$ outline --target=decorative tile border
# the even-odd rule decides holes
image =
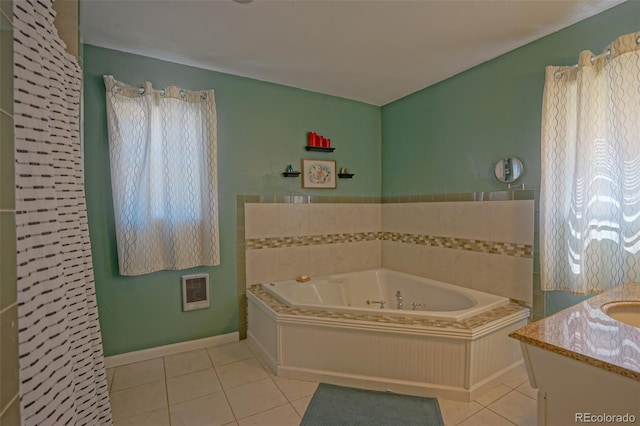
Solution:
[[[478,252],[491,254],[495,254],[525,258],[533,258],[533,246],[526,244],[518,244],[514,243],[464,239],[451,237],[441,237],[424,235],[401,233],[384,232],[383,240],[387,241],[391,241],[414,244],[425,245],[432,247],[436,247]]]
[[[251,286],[248,290],[277,314],[282,314],[300,316],[355,321],[361,321],[430,328],[465,330],[472,330],[494,321],[522,311],[528,311],[528,308],[511,303],[461,321],[455,321],[426,318],[405,317],[397,315],[392,315],[361,313],[345,313],[322,310],[310,310],[290,307],[276,299],[264,290],[260,283]]]
[[[448,237],[441,237],[415,234],[384,232],[363,232],[361,233],[353,233],[280,237],[245,239],[245,249],[251,250],[318,245],[380,240],[422,245],[433,247],[445,248],[524,258],[533,258],[533,245],[476,240]]]
[[[327,234],[321,235],[292,236],[286,237],[278,237],[249,239],[245,240],[245,246],[247,250],[274,248],[293,247],[330,244],[382,240],[382,232],[361,232],[359,233]]]

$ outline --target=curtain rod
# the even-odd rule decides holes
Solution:
[[[602,53],[598,55],[591,55],[590,61],[592,65],[599,59],[604,57],[607,59],[611,59],[611,49],[609,48]],[[579,64],[575,64],[565,69],[557,71],[553,74],[556,78],[560,78],[564,73],[579,67]],[[636,44],[640,44],[640,35],[636,39]]]
[[[603,58],[610,59],[611,57],[611,51],[612,50],[608,49],[606,51],[598,55],[592,55],[590,59],[591,64],[594,65],[597,60]],[[577,68],[579,67],[579,64],[575,64],[565,69],[558,71],[555,72],[554,75],[556,78],[560,78],[564,73]]]
[[[146,92],[144,87],[138,87],[138,90],[137,90],[140,95],[142,95]],[[184,90],[180,90],[179,94],[182,99],[186,96],[186,92]],[[157,91],[159,92],[161,96],[165,96],[165,89],[161,89]],[[200,96],[204,101],[206,99],[207,95],[206,93],[201,93]],[[115,87],[118,92],[121,90],[121,86],[117,85]]]

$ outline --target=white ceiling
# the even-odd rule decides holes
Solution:
[[[192,1],[188,0],[139,1],[85,0],[81,4],[81,38],[84,43],[152,57],[379,105],[384,105],[623,2],[623,0],[545,0],[461,1],[451,0],[431,1],[385,0],[257,0],[243,5],[229,0]]]

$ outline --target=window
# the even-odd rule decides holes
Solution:
[[[543,290],[566,290],[578,294],[599,293],[627,282],[640,280],[640,119],[640,44],[636,33],[617,38],[602,55],[596,56],[587,51],[581,53],[577,67],[547,67],[543,108],[542,137],[541,229],[541,277]]]
[[[213,91],[186,91],[173,86],[160,90],[154,90],[149,82],[142,88],[127,86],[105,75],[111,174],[120,274],[125,275],[137,275],[165,269],[184,269],[196,266],[219,264],[216,144],[216,117]]]

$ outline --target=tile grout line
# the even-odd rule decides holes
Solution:
[[[481,404],[478,403],[474,401],[470,401],[475,403],[480,406],[480,409],[471,414],[459,421],[460,422],[455,423],[456,426],[459,425],[465,421],[469,419],[482,411],[485,407]],[[443,420],[444,422],[444,417]]]
[[[162,357],[163,373],[165,385],[165,397],[167,404],[167,412],[169,424],[169,426],[171,426],[172,421],[171,418],[171,412],[170,403],[168,395],[168,380],[165,363],[165,356]]]
[[[495,414],[504,419],[517,426],[519,426],[518,424],[505,417],[505,416],[498,412],[488,406],[484,407],[486,408]],[[510,388],[512,389],[500,398],[489,405],[491,405],[497,402],[501,399],[506,397],[513,392],[523,395],[531,399],[534,399],[527,396],[529,395],[525,395],[520,392],[515,389],[517,388]]]
[[[488,410],[494,414],[514,425],[516,426],[520,426],[518,424],[505,417],[501,414],[488,407],[484,407]]]
[[[219,379],[222,388],[226,398],[234,416],[236,423],[240,420],[249,418],[269,411],[283,406],[290,405],[296,414],[298,414],[297,412],[287,397],[277,384],[270,373],[267,370],[263,364],[259,361],[257,356],[248,344],[247,346],[254,357],[248,359],[240,360],[235,361],[231,363],[225,364],[225,366],[228,365],[249,360],[254,359],[258,362],[260,366],[268,375],[268,377],[272,382],[276,388],[284,397],[287,402],[283,404],[275,406],[265,410],[240,418],[238,418],[232,408],[227,396],[225,387]],[[235,386],[231,388],[231,389],[248,384],[257,382],[266,379],[260,379],[254,381],[248,382],[241,385]],[[211,355],[207,352],[213,365],[213,360],[211,359]],[[215,370],[215,371],[217,376],[217,370]]]
[[[0,14],[3,15],[10,25],[11,25],[12,29],[14,29],[14,24],[12,18],[9,17],[3,9],[0,9]]]
[[[255,353],[251,347],[248,343],[247,346],[253,355],[253,357],[257,360],[260,365],[267,373],[269,377],[275,386],[280,392],[284,398],[291,407],[292,410],[299,416],[302,421],[302,415],[296,409],[293,405],[293,400],[292,402],[286,394],[285,394],[283,389],[279,385],[278,387],[278,382],[275,381],[274,377],[278,377],[276,375],[272,375],[268,368],[261,362],[259,356]],[[273,408],[283,407],[288,404],[283,404]],[[300,400],[305,398],[303,396]]]
[[[156,383],[163,381],[165,382],[165,393],[168,399],[168,395],[166,387],[166,380],[155,380],[155,381],[139,384],[132,386],[116,390],[112,390],[113,384],[113,380],[109,392],[109,398],[111,399],[112,393],[117,393],[131,390],[140,387]],[[159,408],[153,410],[147,411],[127,416],[120,419],[117,421],[123,421],[140,415],[152,413],[152,412],[161,409]],[[134,364],[135,363],[125,364],[123,366]],[[112,411],[112,421],[113,419],[113,409]],[[115,369],[114,371],[114,380],[115,378]],[[117,366],[113,368],[118,368]],[[168,411],[168,405],[167,408]]]
[[[211,355],[208,350],[205,349],[208,359],[209,359],[217,379],[220,385],[221,390],[232,414],[235,422],[237,424],[238,419],[232,406],[228,397],[225,387],[222,382],[222,381],[218,372],[218,370],[214,363]]]
[[[0,113],[2,113],[4,114],[9,118],[13,120],[14,119],[14,115],[5,110],[1,108],[0,109]]]
[[[13,303],[4,308],[5,309],[0,310],[0,315],[4,314],[15,307],[17,307],[18,303],[17,301]]]
[[[0,413],[0,418],[4,415],[14,402],[19,399],[19,392],[17,392],[14,396],[5,406]]]
[[[272,376],[267,370],[267,373],[278,391],[282,394],[287,402],[285,404],[279,405],[268,410],[265,410],[265,412],[271,410],[288,405],[289,405],[296,415],[300,415],[299,414],[295,408],[290,400],[285,393],[274,379],[275,376]],[[260,363],[261,367],[266,371],[266,368]],[[302,416],[299,417],[302,418]]]
[[[227,389],[222,384],[217,368],[214,364],[210,353],[205,349],[211,367],[218,381],[234,419],[231,423],[238,422],[239,420],[249,418],[286,405],[290,405],[293,411],[298,414],[286,396],[274,381],[272,376],[267,372],[269,378],[278,390],[284,397],[286,402],[262,411],[241,418],[238,418],[230,403],[227,393]],[[163,364],[163,380],[165,383],[165,398],[167,405],[167,409],[169,424],[172,425],[171,414],[171,407],[168,395],[168,379],[165,361],[165,356],[161,357]],[[109,396],[113,392],[125,391],[152,383],[160,382],[160,379],[153,382],[145,383],[113,391],[113,384],[115,381],[116,370],[120,367],[114,367],[114,374],[111,385],[109,388]],[[266,373],[266,368],[260,363],[255,353],[249,348],[253,356],[247,359],[238,360],[225,364],[225,366],[253,359],[257,361]],[[130,419],[141,414],[149,414],[155,410],[151,410],[125,417],[118,421]],[[178,375],[173,377],[178,377],[193,373],[193,372]],[[253,381],[244,384],[253,383],[264,379]],[[234,389],[242,384],[229,389]],[[191,399],[197,399],[202,397],[202,396]],[[206,370],[197,370],[201,372]]]
[[[297,413],[302,419],[303,415],[304,414],[300,414],[293,405],[294,402],[303,400],[304,399],[308,397],[312,397],[315,392],[315,391],[309,396],[304,396],[293,401],[286,395],[284,391],[273,378],[278,376],[271,376],[271,374],[269,374],[277,388],[281,391],[285,398],[291,406],[295,413]],[[303,381],[307,382],[306,380],[301,380],[299,381]],[[264,366],[262,367],[266,370]],[[316,383],[314,382],[309,382],[312,383]],[[298,380],[300,379],[296,379],[294,380]]]
[[[534,400],[535,401],[537,401],[537,398],[533,398],[529,395],[524,393],[525,392],[520,391],[516,388],[513,388],[514,391],[518,392],[518,393],[527,397]]]
[[[236,417],[236,422],[240,420],[246,419],[269,411],[286,405],[291,405],[288,399],[274,381],[272,376],[267,372],[269,381],[270,379],[276,388],[284,397],[287,402],[284,404],[278,405],[252,414],[241,418],[237,418],[234,413],[235,419]],[[261,379],[249,382],[242,385],[234,386],[234,388],[248,384],[265,380],[267,379]],[[263,369],[265,367],[260,364]],[[255,357],[253,358],[258,360]]]

